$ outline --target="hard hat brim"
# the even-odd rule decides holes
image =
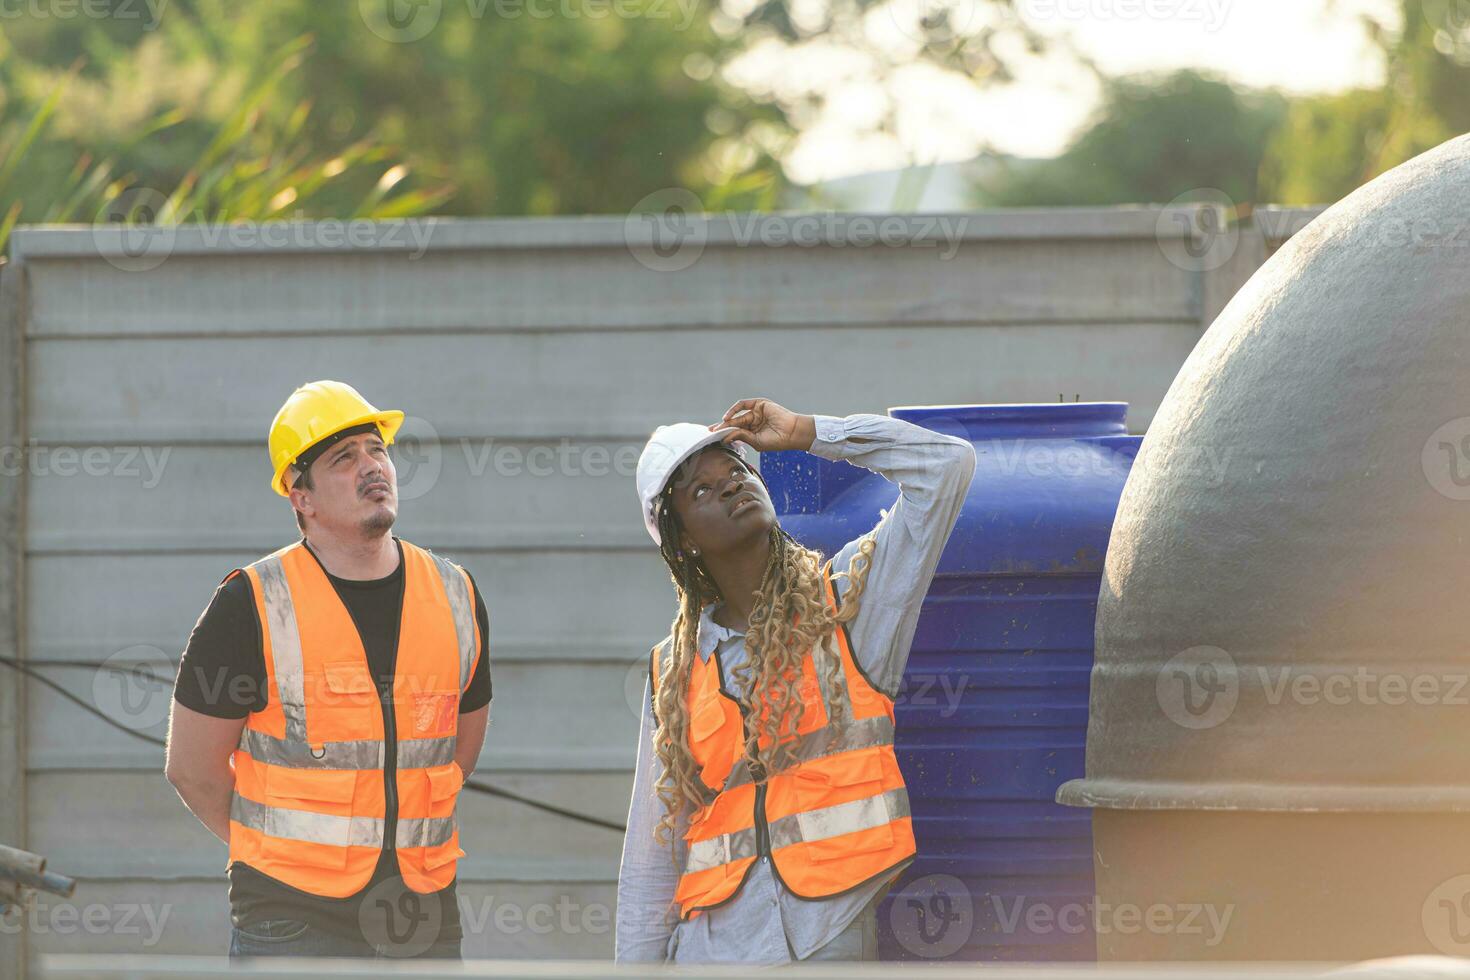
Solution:
[[[345,421],[310,444],[300,448],[295,457],[283,463],[272,477],[272,487],[280,496],[289,496],[289,491],[284,482],[284,475],[295,460],[317,444],[343,430],[368,423],[376,423],[385,446],[391,445],[405,418],[405,413],[398,410],[389,410],[369,413]]]
[[[697,440],[666,464],[666,470],[660,483],[642,503],[644,510],[643,516],[646,529],[656,544],[661,544],[659,534],[651,512],[653,504],[662,494],[681,466],[689,459],[710,446],[721,443],[730,432],[738,431],[736,427],[725,426]],[[728,446],[749,464],[750,460],[745,445],[733,440]]]

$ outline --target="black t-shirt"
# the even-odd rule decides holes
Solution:
[[[221,584],[193,629],[181,662],[173,696],[185,707],[217,718],[242,718],[265,707],[269,699],[258,615],[250,582],[246,575],[234,575]],[[350,938],[363,939],[362,897],[372,890],[372,905],[404,907],[418,901],[400,880],[396,858],[390,842],[384,849],[371,880],[358,894],[341,899],[327,898],[301,891],[237,861],[229,865],[231,917],[236,927],[272,918],[298,918],[329,932]],[[403,592],[402,544],[395,538],[401,560],[393,573],[377,580],[345,580],[324,571],[358,628],[371,673],[382,687],[392,683]],[[470,576],[482,647],[470,684],[460,698],[460,714],[472,712],[487,705],[493,696],[487,657],[488,618],[484,600]],[[461,939],[455,881],[436,895],[442,916],[439,940]]]

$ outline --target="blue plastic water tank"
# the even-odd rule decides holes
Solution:
[[[880,951],[885,960],[1058,961],[1095,959],[1093,860],[1088,813],[1053,803],[1058,785],[1083,775],[1094,620],[1104,556],[1117,503],[1141,437],[1126,435],[1124,402],[893,408],[890,415],[972,441],[978,454],[975,479],[923,605],[897,708],[897,753],[909,787],[919,856],[879,909]],[[897,497],[898,488],[864,469],[798,452],[763,454],[761,466],[784,527],[798,540],[830,556],[850,539],[868,530]]]

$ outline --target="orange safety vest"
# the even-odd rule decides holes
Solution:
[[[718,653],[705,663],[696,656],[688,696],[688,741],[707,796],[692,815],[685,837],[688,846],[683,870],[674,894],[684,921],[734,898],[761,855],[768,855],[782,884],[799,898],[814,899],[833,897],[895,872],[916,854],[908,797],[893,747],[894,705],[868,681],[854,659],[845,624],[803,658],[799,688],[805,706],[791,742],[793,763],[778,772],[752,772],[744,757],[747,720],[737,699],[722,687]],[[828,689],[828,658],[840,658],[845,698]],[[672,649],[667,641],[654,649],[650,663],[656,697],[661,651]],[[837,609],[828,566],[822,570],[828,607]]]
[[[481,648],[470,580],[461,567],[403,540],[404,586],[391,704],[381,704],[357,627],[316,558],[299,541],[231,574],[247,574],[254,593],[270,695],[266,709],[249,715],[232,759],[236,781],[230,816],[229,857],[311,895],[339,898],[354,895],[368,884],[390,831],[404,883],[415,892],[431,893],[451,884],[460,855],[455,809],[464,774],[455,760],[459,698],[468,685]]]

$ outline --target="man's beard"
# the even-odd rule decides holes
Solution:
[[[379,535],[387,532],[394,524],[396,520],[396,514],[392,509],[384,507],[364,519],[361,525],[362,532],[371,535]]]

